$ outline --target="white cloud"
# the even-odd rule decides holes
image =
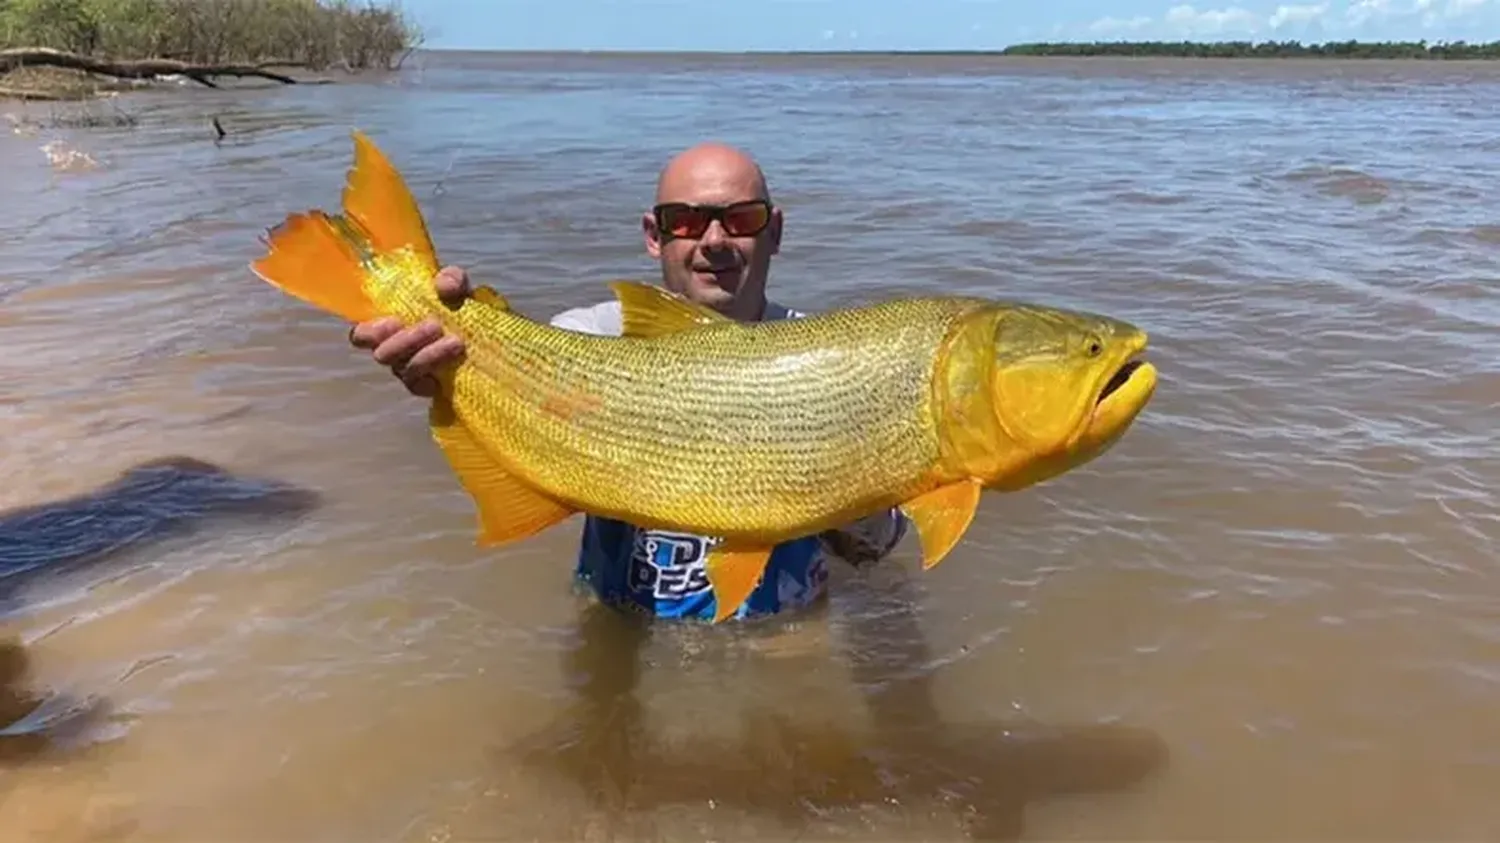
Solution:
[[[1278,38],[1295,37],[1302,32],[1339,29],[1340,33],[1329,32],[1329,37],[1353,37],[1352,29],[1362,30],[1372,25],[1389,24],[1398,25],[1401,20],[1420,19],[1423,26],[1430,27],[1472,14],[1479,9],[1500,7],[1500,0],[1322,0],[1316,3],[1282,4],[1269,12],[1253,12],[1241,6],[1199,10],[1195,5],[1184,3],[1171,7],[1159,18],[1140,16],[1125,18],[1110,16],[1096,20],[1087,26],[1088,33],[1094,37],[1111,36],[1137,39],[1156,38],[1197,40]]]
[[[1391,0],[1351,0],[1346,10],[1346,17],[1351,24],[1358,26],[1370,21],[1382,18],[1390,15],[1392,11]]]
[[[1185,37],[1219,36],[1233,34],[1246,34],[1258,31],[1260,22],[1257,15],[1241,7],[1233,7],[1200,11],[1188,3],[1173,7],[1167,11],[1163,23]]]
[[[1107,17],[1095,21],[1088,27],[1090,31],[1099,34],[1116,34],[1139,31],[1151,23],[1151,18],[1146,16],[1138,16],[1130,19]]]
[[[1476,10],[1486,4],[1488,0],[1450,0],[1447,6],[1447,14],[1450,16],[1460,16]]]
[[[1488,4],[1490,0],[1447,0],[1440,11],[1438,7],[1438,0],[1415,0],[1410,12],[1420,14],[1422,25],[1426,27],[1434,27],[1446,19],[1460,18],[1474,12]]]
[[[1288,25],[1306,25],[1320,21],[1326,16],[1329,10],[1329,5],[1326,1],[1315,5],[1282,5],[1277,7],[1268,20],[1268,25],[1273,29],[1279,29]]]

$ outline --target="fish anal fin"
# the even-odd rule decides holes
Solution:
[[[436,399],[430,411],[429,420],[433,437],[465,490],[475,503],[479,530],[477,540],[479,546],[493,546],[534,535],[567,519],[575,513],[572,508],[532,488],[510,473],[489,454],[443,399]]]
[[[901,512],[916,525],[923,554],[922,562],[924,570],[934,568],[956,545],[968,529],[976,512],[982,490],[980,483],[970,480],[962,480],[927,492],[900,505]]]
[[[619,280],[609,283],[621,305],[622,336],[648,338],[715,324],[734,324],[731,319],[706,306],[700,305],[658,286],[636,281]]]
[[[354,163],[347,173],[342,199],[345,214],[357,223],[377,253],[384,255],[410,249],[428,276],[435,275],[439,269],[438,260],[419,206],[399,172],[367,135],[356,130],[352,133],[354,145]]]
[[[773,550],[772,546],[739,545],[720,543],[712,548],[707,556],[705,564],[707,577],[713,589],[715,598],[715,612],[714,623],[718,623],[734,615],[759,584]]]
[[[252,271],[263,280],[291,296],[351,322],[365,321],[381,315],[365,291],[364,245],[351,240],[352,233],[341,221],[317,210],[289,215],[263,238],[266,254],[251,264]]]

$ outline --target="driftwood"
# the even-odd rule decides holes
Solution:
[[[169,75],[180,75],[210,88],[220,87],[212,81],[212,77],[250,77],[267,79],[284,84],[297,84],[298,80],[270,71],[268,67],[293,67],[296,63],[274,62],[252,65],[215,65],[197,64],[171,59],[148,59],[121,61],[108,61],[50,48],[16,48],[0,50],[0,73],[6,73],[22,67],[50,67],[74,70],[122,79],[148,79]]]
[[[0,99],[16,99],[26,101],[57,102],[70,100],[74,98],[66,94],[41,90],[6,87],[0,86]]]

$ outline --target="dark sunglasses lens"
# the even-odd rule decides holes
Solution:
[[[695,240],[702,237],[716,215],[714,210],[682,205],[666,205],[659,209],[660,226],[669,237]],[[731,206],[722,212],[721,223],[726,234],[737,237],[754,236],[764,229],[770,218],[770,208],[765,202],[753,202]]]
[[[726,212],[723,222],[726,232],[732,236],[751,236],[759,232],[767,223],[769,219],[769,210],[765,204],[759,203],[734,206]]]
[[[710,213],[698,209],[678,206],[665,207],[661,213],[661,225],[672,237],[693,239],[702,235],[707,228],[711,219]]]

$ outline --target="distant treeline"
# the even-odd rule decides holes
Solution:
[[[352,70],[395,67],[422,40],[418,29],[395,5],[347,0],[0,0],[0,47],[48,47],[97,58],[117,60],[165,58],[200,64],[295,63],[318,69],[340,67]]]
[[[1017,44],[1004,49],[1003,54],[1018,56],[1111,56],[1209,58],[1306,58],[1460,60],[1500,59],[1500,42],[1468,43],[1462,41],[1430,44],[1426,41],[1408,42],[1361,42],[1354,40],[1316,44],[1271,41],[1181,42],[1156,41],[1136,42],[1062,42]]]

